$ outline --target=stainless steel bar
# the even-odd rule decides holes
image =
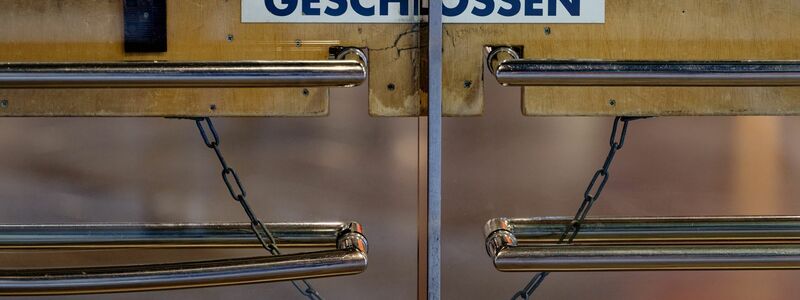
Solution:
[[[582,223],[581,232],[572,245],[557,245],[558,238],[571,219],[566,217],[553,217],[526,219],[508,219],[502,218],[490,220],[485,229],[487,236],[487,249],[497,269],[503,271],[603,271],[626,270],[709,270],[732,269],[800,269],[800,216],[749,216],[745,217],[663,217],[641,218],[591,218]]]
[[[337,249],[297,254],[175,263],[104,267],[29,269],[0,269],[0,295],[53,295],[143,291],[242,284],[356,274],[364,271],[367,265],[368,246],[360,223],[284,223],[267,225],[278,240],[296,246],[323,247]],[[224,224],[148,224],[30,225],[0,225],[0,234],[4,249],[32,249],[71,248],[87,249],[143,247],[154,248],[179,247],[262,246],[254,240],[249,224],[228,223]],[[242,235],[246,231],[247,239]]]
[[[207,261],[173,264],[146,265],[115,267],[103,267],[60,269],[0,270],[0,295],[55,295],[142,291],[244,284],[356,274],[365,270],[367,263],[367,254],[357,249],[343,249],[297,254]]]
[[[761,245],[735,245],[713,246],[709,245],[649,246],[636,245],[626,246],[559,246],[513,247],[499,251],[494,260],[495,267],[501,271],[623,271],[682,270],[718,270],[771,269],[800,269],[800,245]]]
[[[30,250],[43,249],[98,249],[121,248],[222,248],[261,247],[248,223],[220,223],[198,224],[183,223],[185,224],[97,224],[21,225],[0,225],[0,250],[26,249]],[[266,225],[273,234],[279,247],[336,247],[337,239],[348,226],[348,223],[267,223]]]
[[[342,86],[347,87],[360,84],[366,80],[366,65],[356,60],[331,60],[327,61],[245,61],[223,62],[162,62],[158,61],[138,62],[76,62],[54,63],[0,63],[0,88],[146,88],[175,87],[290,87]]]
[[[590,218],[584,221],[581,226],[581,231],[572,244],[624,244],[635,243],[639,244],[714,243],[735,243],[739,242],[756,243],[800,243],[800,216],[749,216],[745,217],[660,217]],[[528,219],[495,219],[487,223],[486,231],[493,231],[502,227],[510,229],[519,244],[555,244],[571,219],[566,217],[543,217]]]
[[[511,59],[500,62],[495,71],[495,76],[500,84],[515,86],[800,86],[800,61],[625,61],[561,60],[539,60]]]

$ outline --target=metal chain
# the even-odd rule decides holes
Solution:
[[[571,244],[580,231],[580,227],[594,204],[599,198],[610,176],[609,170],[617,152],[622,149],[626,137],[629,121],[645,118],[646,117],[616,117],[614,120],[610,138],[610,149],[604,162],[601,168],[595,172],[584,193],[584,199],[571,222],[567,226],[556,244]],[[547,272],[540,272],[535,275],[524,288],[515,294],[511,299],[530,299],[531,296],[546,278],[551,273]],[[618,128],[620,123],[622,123],[622,128],[618,138]]]
[[[220,139],[211,119],[207,117],[202,118],[191,118],[196,124],[203,141],[207,147],[213,149],[222,167],[222,178],[232,198],[240,204],[250,221],[251,228],[264,249],[273,255],[280,255],[281,253],[275,242],[275,238],[265,225],[258,218],[246,200],[246,192],[236,171],[228,165],[221,152],[220,147]],[[301,294],[309,299],[316,300],[323,300],[322,296],[305,280],[292,281],[292,283]],[[203,123],[206,124],[211,134],[210,138]]]

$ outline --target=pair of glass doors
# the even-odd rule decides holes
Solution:
[[[607,1],[605,25],[489,25],[445,24],[441,35],[443,56],[427,55],[423,40],[437,37],[425,24],[325,25],[250,24],[242,21],[243,3],[209,3],[198,0],[195,6],[170,3],[168,49],[158,54],[124,52],[122,35],[127,33],[120,3],[81,1],[63,7],[45,3],[9,3],[6,21],[13,30],[5,31],[2,112],[4,116],[84,116],[177,117],[191,120],[119,121],[131,134],[152,123],[195,131],[198,123],[213,140],[211,129],[202,117],[247,116],[329,116],[313,120],[223,121],[217,130],[235,154],[238,138],[260,140],[250,129],[252,125],[273,136],[280,136],[281,151],[266,156],[276,166],[273,180],[256,183],[256,193],[270,198],[285,193],[294,199],[269,202],[282,210],[263,219],[291,222],[293,214],[312,216],[301,220],[332,219],[382,225],[375,231],[347,222],[315,225],[275,224],[276,243],[306,247],[328,247],[333,250],[311,258],[295,256],[293,275],[276,275],[277,280],[321,276],[319,267],[333,275],[356,273],[365,269],[367,248],[360,241],[374,231],[379,241],[372,240],[370,267],[375,269],[377,255],[392,266],[363,287],[368,296],[405,298],[425,295],[389,289],[400,282],[437,297],[442,289],[429,288],[428,279],[439,276],[444,286],[456,282],[446,266],[460,269],[476,262],[447,264],[447,236],[466,236],[467,230],[447,233],[448,210],[456,217],[462,209],[456,200],[461,184],[448,179],[478,182],[485,172],[504,179],[492,183],[501,187],[520,179],[503,177],[475,156],[448,165],[448,158],[470,154],[468,143],[456,141],[458,151],[448,151],[448,126],[491,136],[487,129],[506,126],[515,120],[467,119],[444,119],[440,136],[421,134],[441,120],[438,113],[426,118],[375,119],[336,112],[338,98],[367,99],[371,116],[419,116],[435,110],[446,116],[473,116],[483,113],[489,99],[522,98],[522,115],[664,116],[677,115],[792,115],[796,110],[797,67],[791,50],[792,32],[768,30],[793,24],[793,18],[752,18],[754,23],[770,25],[735,31],[720,25],[714,32],[697,33],[688,26],[654,40],[646,38],[682,22],[671,14],[697,18],[727,12],[716,24],[730,24],[744,13],[714,4],[676,3],[650,25],[642,25],[641,16],[656,4]],[[9,248],[82,248],[72,245],[92,241],[96,248],[151,248],[145,240],[163,238],[162,246],[185,248],[210,246],[195,240],[215,229],[193,226],[147,229],[135,228],[8,227]],[[129,192],[153,199],[149,205],[120,204],[144,219],[162,214],[164,198],[192,195],[209,200],[206,181],[215,180],[224,189],[217,170],[207,176],[195,174],[165,193],[153,185],[166,181],[158,177],[125,174],[116,183],[138,182],[142,188]],[[419,178],[440,182],[444,252],[440,262],[444,272],[423,272],[431,263],[427,246],[431,240],[426,229],[437,214],[424,208],[431,199],[416,192],[432,188]],[[377,199],[386,197],[386,190],[402,195],[371,209],[371,217],[358,218],[343,214],[359,209],[343,209],[344,196],[364,193]],[[216,267],[252,266],[254,261],[226,261],[224,266],[195,265],[195,274],[179,268],[166,275],[189,274],[180,287],[196,286],[199,276],[215,282],[222,273],[207,274]],[[129,146],[153,152],[118,165],[126,169],[137,169],[164,158],[161,143]],[[176,215],[217,218],[217,204],[177,205]],[[235,241],[246,236],[248,224],[234,224],[234,236],[219,236],[214,245],[248,247],[261,244]],[[234,184],[239,178],[223,164],[223,177],[234,199],[224,204],[235,207],[245,192]],[[89,207],[76,212],[85,220],[135,222],[139,218],[106,219],[106,214]],[[484,136],[473,137],[474,145],[519,143],[525,135],[519,132],[500,141]],[[694,48],[675,45],[681,51],[670,51],[669,42],[684,39],[722,42]],[[29,126],[97,121],[69,120],[8,119]],[[475,229],[491,218],[517,215],[518,210],[486,209]],[[601,137],[610,126],[595,125],[562,127]],[[311,178],[296,173],[297,180],[286,181],[304,160],[323,170],[307,171]],[[230,164],[257,174],[273,167],[244,161]],[[747,2],[747,9],[768,12],[785,3],[776,1],[764,5]],[[20,273],[48,282],[69,273]],[[442,80],[425,85],[423,73],[434,71],[440,65]],[[25,160],[9,160],[9,165],[25,170],[38,165]],[[477,192],[482,202],[505,207],[495,197]],[[393,185],[392,169],[404,170],[399,189]],[[91,269],[106,275],[133,274],[127,270]],[[202,163],[218,168],[218,162],[205,150]],[[439,181],[428,172],[437,161],[442,165]],[[367,83],[361,90],[327,89],[331,86],[350,86]],[[432,159],[427,150],[441,145],[441,157]],[[516,88],[500,88],[497,83],[526,86],[521,96]],[[775,135],[778,121],[761,121],[772,129],[766,136]],[[626,5],[642,14],[629,16],[618,9]],[[453,164],[468,166],[456,175],[448,173]],[[87,282],[70,282],[61,287],[67,291]],[[147,278],[132,277],[128,280],[141,287]],[[388,169],[363,167],[379,160]],[[335,197],[323,187],[348,191]],[[346,169],[364,180],[349,182]],[[40,165],[44,177],[59,174]],[[563,47],[577,40],[588,45],[584,47]],[[392,253],[374,250],[397,244]],[[134,234],[132,240],[119,242],[116,237]],[[113,282],[106,291],[126,290]],[[56,143],[52,151],[61,152],[66,143]],[[449,291],[462,297],[470,288]],[[79,267],[70,274],[87,279]],[[96,193],[77,191],[77,195],[97,197]],[[388,223],[384,205],[393,209]],[[629,31],[635,23],[644,26],[640,31]],[[325,235],[313,243],[310,233]],[[186,210],[193,207],[202,212],[195,216]],[[28,282],[20,290],[39,288]],[[531,160],[519,153],[507,157]],[[492,270],[486,276],[505,278]],[[484,239],[500,229],[491,227]],[[228,122],[242,129],[231,132]],[[257,280],[240,276],[241,283]],[[281,241],[285,235],[300,241]],[[353,132],[342,136],[339,127]],[[112,173],[101,173],[95,183]],[[19,240],[40,245],[18,245]],[[270,149],[274,143],[256,143]],[[249,157],[254,161],[265,159],[260,155]],[[264,204],[250,200],[255,209]],[[312,199],[302,204],[293,198]],[[474,248],[484,251],[485,241]],[[336,286],[352,279],[331,282]],[[116,136],[122,144],[132,141]],[[324,38],[336,32],[336,40]],[[99,156],[86,154],[85,161]]]

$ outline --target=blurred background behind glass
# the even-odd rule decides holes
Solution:
[[[488,79],[485,116],[478,118],[447,118],[444,123],[443,278],[443,298],[448,299],[507,299],[526,284],[533,274],[496,272],[483,248],[474,245],[481,239],[481,223],[494,217],[573,216],[582,200],[583,192],[595,170],[601,166],[607,154],[612,118],[585,118],[522,117],[519,106],[520,89],[503,88]],[[793,195],[799,191],[793,183],[800,179],[800,142],[794,135],[794,129],[800,127],[800,120],[792,117],[671,117],[642,120],[631,123],[624,149],[617,154],[608,184],[589,216],[795,215],[800,213],[800,205]],[[792,299],[800,293],[800,271],[703,271],[687,272],[672,271],[668,272],[625,272],[553,273],[533,295],[538,299]]]
[[[311,280],[327,299],[414,299],[417,294],[417,240],[418,124],[416,118],[374,118],[367,116],[366,88],[332,90],[329,118],[232,118],[216,120],[226,158],[240,173],[252,204],[262,219],[269,222],[356,220],[364,224],[370,244],[369,268],[358,276]],[[0,211],[1,223],[183,222],[246,221],[240,207],[230,199],[219,176],[219,167],[212,152],[203,146],[192,121],[151,118],[4,118],[0,120],[0,195],[5,206]],[[490,218],[504,216],[524,217],[573,214],[592,172],[599,167],[606,154],[611,118],[533,118],[521,116],[518,88],[501,88],[489,79],[484,117],[444,119],[443,248],[443,299],[507,299],[528,281],[532,274],[496,272],[483,248],[482,225]],[[655,118],[632,123],[625,149],[617,156],[609,183],[592,216],[630,216],[800,214],[800,205],[793,200],[795,178],[800,178],[800,145],[791,134],[800,124],[796,118],[752,117]],[[753,272],[670,272],[560,273],[551,275],[536,294],[537,299],[788,299],[800,293],[798,271],[757,271]],[[157,262],[263,254],[256,250],[66,252],[50,253],[1,253],[0,262],[6,268]],[[288,283],[266,284],[159,292],[62,297],[66,299],[300,299]]]
[[[329,118],[216,118],[215,123],[221,137],[221,148],[229,164],[237,170],[247,191],[249,201],[263,222],[356,221],[364,224],[370,247],[368,270],[362,275],[310,280],[326,299],[412,299],[416,296],[417,138],[417,118],[372,118],[367,115],[367,87],[352,89],[332,89]],[[220,166],[213,152],[204,146],[193,121],[156,118],[0,118],[0,197],[3,201],[0,217],[2,223],[166,222],[204,222],[247,221],[241,207],[231,199],[220,177]],[[0,264],[3,268],[98,265],[197,260],[222,257],[266,255],[264,249],[226,251],[216,250],[53,252],[21,255],[17,252],[0,252]],[[302,299],[288,282],[156,292],[62,297],[73,299]]]

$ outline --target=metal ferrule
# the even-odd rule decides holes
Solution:
[[[363,229],[360,224],[355,222],[351,222],[345,229],[341,231],[338,238],[337,245],[338,249],[355,249],[368,254],[368,244],[366,239],[363,233]]]
[[[517,246],[518,242],[514,235],[510,231],[501,229],[491,233],[486,239],[486,251],[490,256],[495,257],[500,251],[505,249],[508,247],[512,247]]]
[[[487,59],[487,65],[501,84],[512,86],[800,86],[800,61],[612,61],[590,60],[537,60],[513,58],[509,59],[498,59],[502,54],[510,52],[517,54],[509,47],[492,48]]]
[[[487,235],[487,249],[497,269],[503,271],[599,271],[622,270],[709,270],[742,269],[800,269],[800,216],[775,217],[664,217],[642,218],[588,218],[582,223],[580,232],[571,245],[557,243],[559,238],[572,219],[567,217],[551,217],[527,219],[497,219],[489,222],[486,231],[495,230]]]
[[[245,61],[189,62],[150,61],[138,62],[57,62],[35,63],[0,63],[0,88],[186,88],[253,87],[349,87],[359,85],[366,80],[366,60],[366,55],[358,48],[344,48],[347,53],[355,53],[359,59],[348,59],[343,54],[339,60],[299,61]]]
[[[487,55],[486,65],[492,73],[496,73],[497,70],[501,63],[507,60],[516,60],[520,59],[518,52],[511,47],[505,46],[501,46],[499,47],[487,47],[488,54]]]
[[[294,254],[161,264],[97,267],[34,269],[0,269],[0,295],[53,295],[143,291],[244,284],[357,274],[363,272],[367,265],[367,242],[358,223],[299,223],[267,224],[280,246],[309,247],[328,249],[320,251]],[[0,225],[0,249],[93,249],[116,248],[195,248],[218,247],[261,247],[248,224],[229,223],[225,224],[142,224],[44,225]]]
[[[512,224],[511,219],[505,218],[495,218],[488,221],[484,226],[484,236],[488,236],[494,232],[500,230],[512,231]]]
[[[501,250],[508,246],[516,246],[517,242],[516,237],[511,233],[512,231],[511,224],[507,218],[496,218],[488,221],[484,227],[484,233],[486,237],[486,250],[489,255],[493,257]]]

